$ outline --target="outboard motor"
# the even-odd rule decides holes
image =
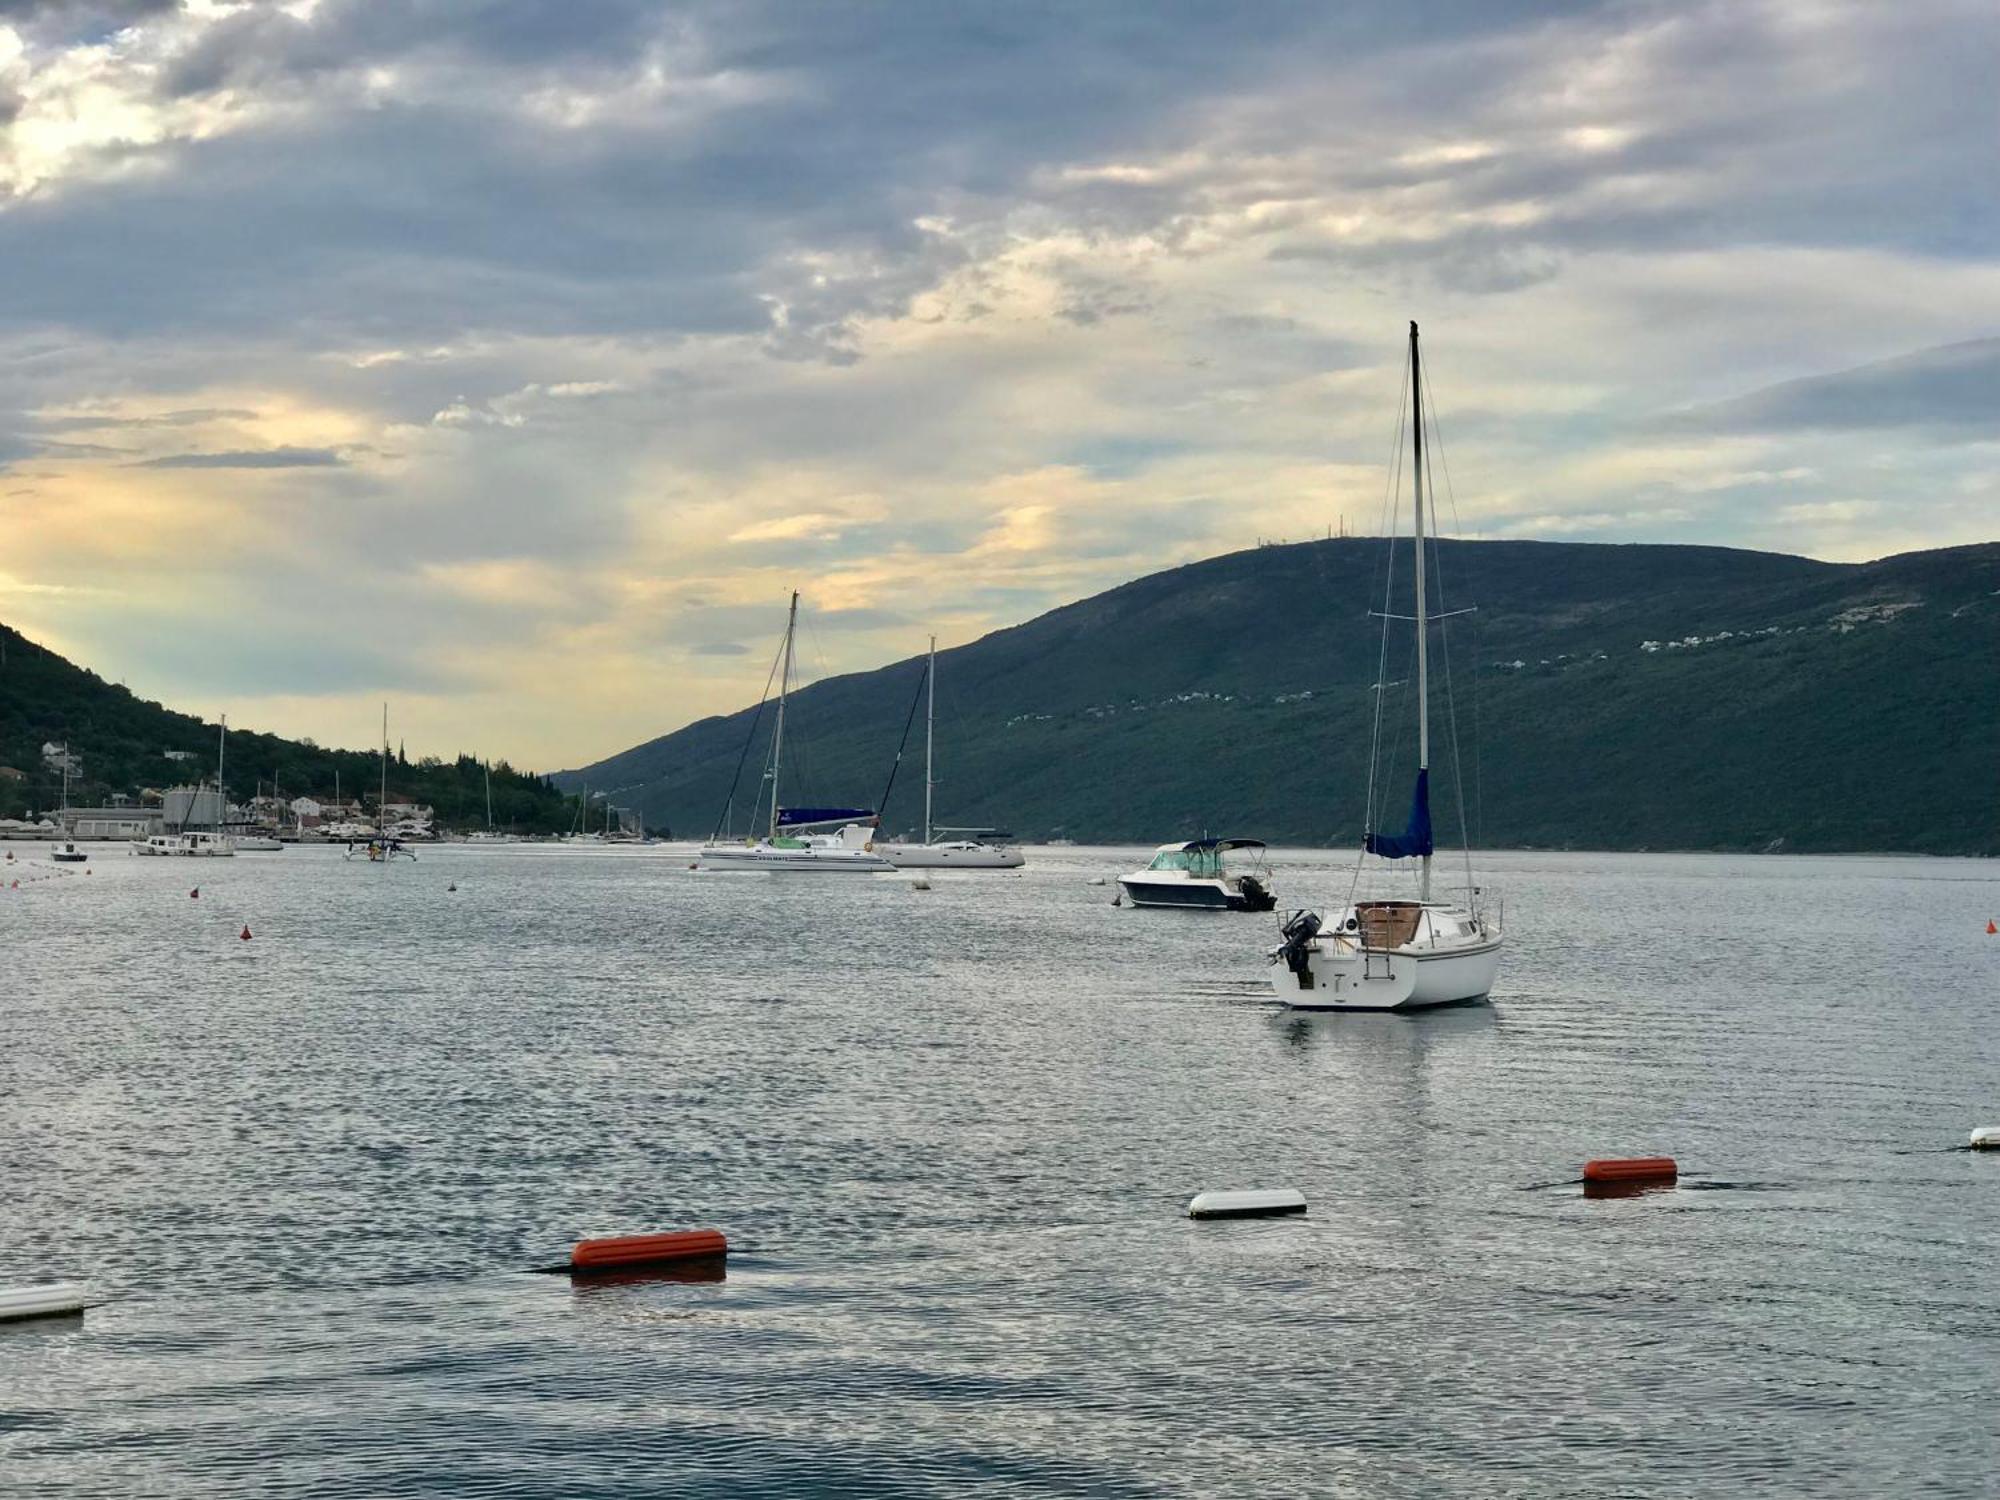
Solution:
[[[1301,910],[1292,914],[1281,927],[1281,944],[1271,954],[1271,962],[1282,961],[1295,976],[1301,989],[1313,988],[1313,978],[1309,964],[1308,947],[1321,931],[1322,920],[1316,912]]]
[[[1275,910],[1275,893],[1269,889],[1254,875],[1243,875],[1237,879],[1238,890],[1244,902],[1244,910],[1256,912]]]

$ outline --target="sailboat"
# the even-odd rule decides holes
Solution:
[[[258,853],[281,852],[285,846],[276,835],[261,833],[248,829],[238,831],[233,839],[239,853]],[[277,783],[274,778],[272,802],[278,802]],[[261,782],[257,782],[257,796],[261,799]],[[257,799],[253,797],[253,806]]]
[[[1387,1011],[1475,1001],[1487,997],[1499,968],[1503,941],[1502,928],[1479,907],[1480,890],[1472,884],[1469,851],[1464,904],[1433,900],[1434,841],[1429,800],[1430,731],[1427,575],[1423,393],[1417,326],[1413,320],[1409,333],[1414,531],[1413,564],[1418,763],[1407,825],[1401,833],[1367,832],[1346,906],[1328,923],[1315,911],[1294,912],[1285,923],[1270,961],[1283,963],[1288,977],[1277,982],[1284,1003],[1294,1009]],[[1356,898],[1369,855],[1391,862],[1418,860],[1416,899]],[[1379,750],[1386,692],[1378,682],[1375,743]],[[1384,612],[1385,645],[1393,618]]]
[[[989,869],[1019,868],[1025,860],[1017,848],[981,840],[978,836],[995,834],[996,829],[934,826],[932,821],[934,788],[937,784],[934,772],[936,660],[936,637],[931,636],[926,669],[926,724],[923,840],[920,844],[886,843],[878,851],[897,868],[956,868]],[[938,837],[955,833],[956,839]]]
[[[69,747],[66,741],[62,748],[62,765],[63,777],[58,824],[65,836],[52,850],[49,857],[53,862],[78,863],[87,861],[87,854],[78,849],[72,837],[68,803],[68,791],[70,771],[70,756]]]
[[[375,835],[367,840],[358,851],[354,843],[350,841],[343,857],[351,860],[359,851],[372,863],[386,864],[397,858],[417,859],[416,853],[390,834],[387,825],[387,802],[386,781],[389,758],[389,742],[387,730],[387,706],[385,702],[383,709],[381,772]]]
[[[726,841],[721,825],[696,858],[698,869],[714,871],[760,870],[793,873],[880,873],[896,868],[874,850],[875,812],[869,809],[824,807],[785,808],[781,805],[780,780],[785,723],[795,643],[799,595],[792,592],[783,646],[775,724],[763,782],[770,809],[765,837],[754,841]],[[722,821],[727,822],[730,804],[726,801]]]
[[[485,828],[467,835],[468,840],[483,843],[514,843],[519,841],[511,834],[503,834],[497,831],[494,825],[490,758],[483,763],[485,792]]]
[[[180,833],[155,835],[131,843],[132,852],[142,855],[188,857],[232,857],[237,853],[235,841],[226,834],[227,798],[224,777],[226,758],[226,714],[220,718],[218,733],[218,765],[215,786],[216,807],[213,831],[197,831],[184,828]],[[190,815],[199,804],[198,794],[189,808]]]

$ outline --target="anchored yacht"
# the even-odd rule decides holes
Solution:
[[[1411,322],[1409,342],[1414,530],[1412,557],[1415,643],[1418,764],[1407,823],[1402,833],[1368,832],[1358,861],[1348,904],[1335,912],[1331,923],[1312,910],[1293,912],[1285,922],[1271,960],[1286,967],[1277,988],[1288,1007],[1311,1010],[1396,1010],[1475,1001],[1487,996],[1498,972],[1503,944],[1501,927],[1481,906],[1482,891],[1472,881],[1469,849],[1463,903],[1433,900],[1434,841],[1429,792],[1431,749],[1429,690],[1429,631],[1433,623],[1427,589],[1426,492],[1423,391],[1417,324]],[[1397,868],[1405,859],[1418,861],[1415,897],[1356,898],[1371,854]],[[1379,754],[1385,693],[1377,689],[1374,743]],[[1391,622],[1400,619],[1384,610],[1384,661]]]

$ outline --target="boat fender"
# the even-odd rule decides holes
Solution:
[[[1229,1190],[1203,1192],[1188,1202],[1187,1215],[1193,1219],[1212,1219],[1304,1215],[1308,1208],[1303,1192],[1293,1189]]]
[[[573,1273],[632,1269],[638,1267],[726,1255],[728,1247],[725,1235],[714,1228],[587,1239],[577,1242],[572,1250],[569,1268]]]
[[[1597,1159],[1586,1162],[1583,1169],[1583,1181],[1587,1186],[1591,1184],[1654,1182],[1673,1182],[1677,1180],[1677,1163],[1672,1157],[1647,1157],[1623,1159]]]
[[[1974,1129],[1969,1136],[1969,1148],[1973,1150],[2000,1150],[2000,1126],[1988,1126]]]
[[[91,1303],[86,1285],[78,1283],[46,1283],[22,1287],[0,1289],[0,1322],[38,1318],[80,1315]]]

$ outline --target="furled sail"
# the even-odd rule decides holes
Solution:
[[[1428,798],[1428,769],[1422,769],[1417,775],[1407,828],[1399,835],[1371,832],[1366,837],[1366,851],[1385,858],[1396,859],[1432,855],[1434,847],[1431,816]]]

